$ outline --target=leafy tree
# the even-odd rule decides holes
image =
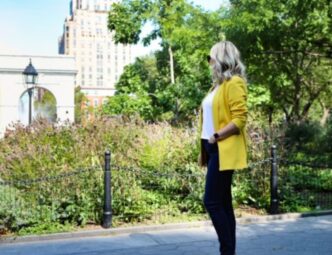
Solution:
[[[184,20],[185,14],[189,13],[191,5],[182,0],[159,0],[155,1],[151,0],[126,0],[119,3],[114,3],[109,15],[109,24],[108,26],[111,31],[116,31],[115,40],[116,42],[127,43],[132,43],[136,44],[140,39],[141,30],[143,25],[148,21],[152,22],[156,27],[152,32],[142,39],[145,45],[151,44],[149,43],[158,37],[162,38],[162,46],[168,49],[170,70],[170,79],[172,84],[175,83],[173,54],[172,43],[169,39],[173,29],[174,29],[174,25],[180,25]]]
[[[249,76],[251,80],[264,85],[269,89],[271,97],[270,105],[276,110],[281,110],[288,121],[300,121],[308,118],[309,111],[316,102],[320,99],[323,94],[331,96],[332,64],[332,20],[332,2],[324,0],[285,0],[281,1],[271,0],[232,0],[229,18],[224,22],[228,40],[234,41],[241,50],[248,66]]]
[[[157,89],[159,87],[160,79],[156,65],[156,59],[152,56],[148,56],[143,58],[137,58],[136,62],[125,67],[124,71],[116,85],[117,90],[114,96],[110,97],[106,104],[102,107],[102,114],[121,114],[129,116],[138,113],[146,120],[154,120],[158,114],[158,106],[156,102],[156,96],[154,93]]]
[[[114,115],[123,114],[121,115],[128,116],[138,114],[145,119],[151,119],[152,110],[151,106],[150,99],[147,95],[141,94],[133,94],[129,95],[125,94],[121,94],[119,95],[110,97],[107,103],[103,107],[102,112],[103,114]]]
[[[221,30],[220,13],[213,13],[207,12],[184,1],[160,0],[156,1],[148,0],[133,1],[127,0],[114,5],[109,15],[109,29],[115,32],[115,41],[123,43],[136,43],[141,39],[147,44],[157,37],[161,38],[162,49],[154,54],[154,60],[144,61],[138,59],[134,65],[126,69],[119,82],[116,86],[120,93],[132,93],[142,89],[150,96],[152,105],[154,109],[153,119],[167,119],[177,123],[183,121],[191,121],[205,92],[211,84],[210,75],[206,59],[210,48],[222,35]],[[140,39],[142,25],[149,21],[154,24],[155,29],[145,37]]]

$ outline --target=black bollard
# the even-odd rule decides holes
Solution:
[[[278,212],[278,173],[277,158],[276,145],[272,145],[271,150],[271,174],[270,187],[271,193],[270,212],[272,214],[277,214]]]
[[[110,228],[112,225],[112,216],[111,197],[111,174],[110,163],[111,155],[110,151],[106,151],[105,154],[105,160],[104,179],[104,202],[103,217],[103,221],[102,226],[105,228]]]

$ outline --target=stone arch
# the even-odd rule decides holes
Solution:
[[[3,136],[8,128],[9,130],[13,123],[20,121],[19,114],[19,107],[20,99],[27,90],[25,81],[22,73],[31,59],[32,62],[38,73],[38,87],[42,87],[50,92],[55,97],[56,105],[56,115],[58,124],[64,124],[74,122],[75,104],[74,105],[75,87],[75,80],[77,72],[75,61],[75,58],[70,56],[42,56],[20,55],[4,55],[0,54],[0,140]],[[28,124],[28,117],[25,123]]]

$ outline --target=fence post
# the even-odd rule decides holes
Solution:
[[[103,217],[103,221],[102,226],[105,228],[110,228],[112,224],[112,220],[111,195],[111,174],[110,163],[111,155],[110,151],[106,151],[105,154],[105,160],[104,179],[104,200]]]
[[[278,171],[277,158],[277,154],[276,145],[272,145],[271,150],[271,171],[270,188],[271,194],[270,201],[270,213],[273,214],[277,214],[278,212]]]

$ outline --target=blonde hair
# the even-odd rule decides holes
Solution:
[[[240,76],[244,79],[246,79],[245,71],[245,67],[240,58],[240,52],[232,42],[228,41],[222,41],[217,43],[211,48],[210,52],[210,56],[214,61],[212,67],[212,77],[214,86],[221,84],[223,81],[231,79],[232,76],[236,75]]]

